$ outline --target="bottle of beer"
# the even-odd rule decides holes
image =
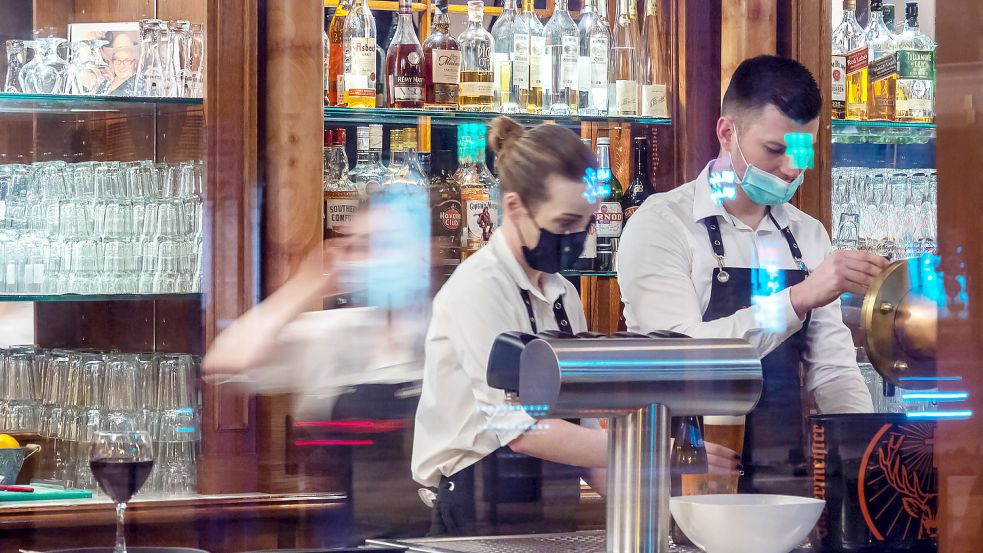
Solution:
[[[655,190],[650,181],[648,169],[647,137],[635,137],[634,142],[634,151],[635,167],[633,175],[622,201],[624,216],[626,223],[631,216]]]

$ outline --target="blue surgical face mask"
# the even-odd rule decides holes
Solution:
[[[741,189],[751,200],[760,205],[771,206],[780,205],[789,201],[803,181],[804,175],[804,170],[790,183],[779,177],[758,168],[749,163],[743,153],[735,127],[735,140],[740,154],[746,166],[745,172],[740,183]]]

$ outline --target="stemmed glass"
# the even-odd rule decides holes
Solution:
[[[107,94],[116,74],[102,56],[100,50],[109,41],[101,40],[83,40],[72,44],[72,62],[69,67],[68,88],[68,93],[78,95],[102,95]]]
[[[90,459],[90,467],[100,487],[115,502],[117,519],[114,553],[127,553],[124,534],[124,519],[127,503],[145,483],[153,467],[154,459],[150,433],[143,431],[128,431],[126,432],[98,432],[91,450]]]

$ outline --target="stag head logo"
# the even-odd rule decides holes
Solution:
[[[881,446],[877,453],[878,465],[883,472],[889,486],[895,490],[900,496],[904,511],[912,518],[919,521],[918,539],[936,538],[938,531],[937,508],[938,494],[925,492],[917,473],[909,471],[903,461],[901,450],[906,436],[900,435],[891,435],[887,443]]]

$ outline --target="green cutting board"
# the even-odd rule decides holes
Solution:
[[[29,484],[35,491],[31,493],[19,492],[0,491],[0,502],[27,501],[91,498],[93,494],[91,490],[65,489],[57,487],[35,484]]]

